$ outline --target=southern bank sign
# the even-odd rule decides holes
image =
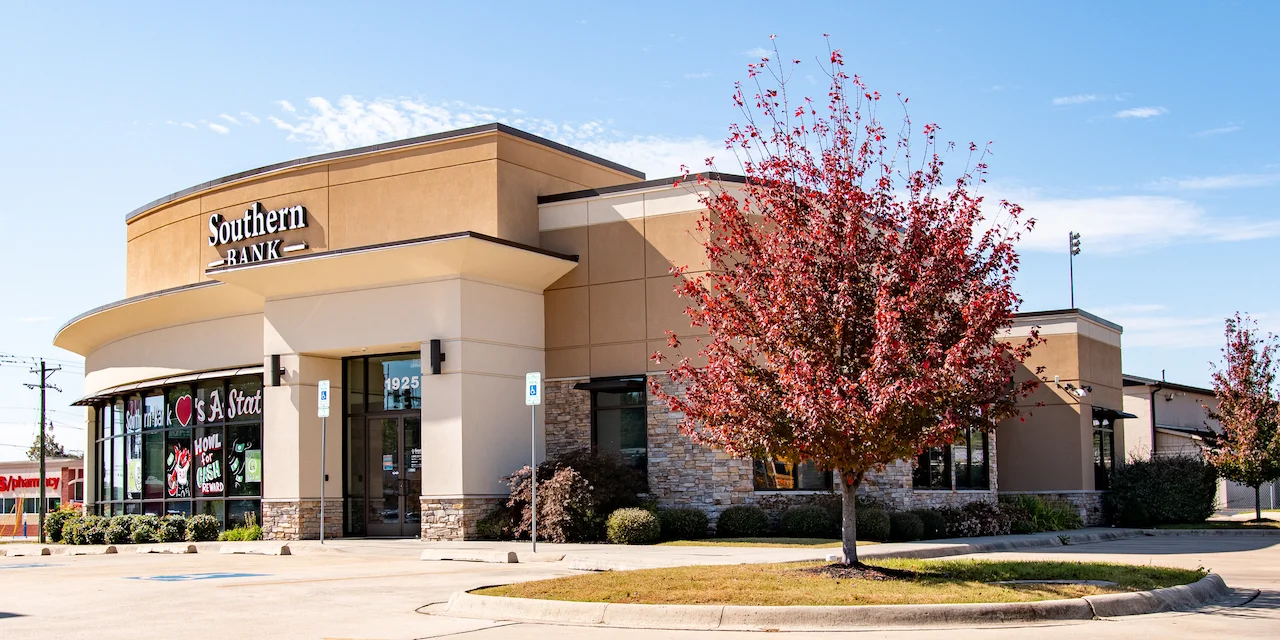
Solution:
[[[222,258],[208,264],[209,268],[240,265],[279,259],[285,254],[307,248],[307,243],[301,242],[285,245],[282,237],[269,237],[308,227],[308,218],[305,206],[297,205],[266,211],[260,203],[256,202],[237,219],[229,219],[217,213],[211,215],[208,224],[209,232],[208,241],[210,246],[238,245],[220,251]],[[265,238],[254,242],[258,238]]]

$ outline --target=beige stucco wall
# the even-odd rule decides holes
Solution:
[[[257,365],[263,362],[264,354],[262,347],[263,315],[257,313],[191,323],[140,333],[106,344],[86,355],[84,389],[87,395],[118,385],[193,372]]]
[[[1171,426],[1191,429],[1218,428],[1217,422],[1207,417],[1205,407],[1216,407],[1217,402],[1213,395],[1166,388],[1156,392],[1155,398],[1156,422],[1158,426]],[[1124,420],[1127,458],[1148,459],[1151,454],[1152,427],[1151,420],[1151,395],[1154,385],[1135,385],[1124,388],[1124,410],[1138,417]],[[1180,448],[1187,444],[1186,438],[1162,435],[1157,437],[1158,447],[1163,441]],[[1160,452],[1164,451],[1166,447],[1160,446]]]
[[[1034,392],[1019,405],[1024,417],[1007,421],[999,426],[997,441],[1001,491],[1077,491],[1094,489],[1092,410],[1094,406],[1123,410],[1120,340],[1120,331],[1070,311],[1053,316],[1018,319],[1009,337],[1015,339],[1027,335],[1032,327],[1038,327],[1043,340],[1014,376],[1019,382],[1034,377],[1044,380]],[[1115,431],[1115,446],[1118,459],[1125,450],[1123,428]],[[1083,398],[1070,392],[1065,387],[1069,384],[1078,389],[1092,388]]]
[[[657,350],[669,357],[678,355],[667,346],[666,330],[674,330],[683,338],[705,335],[705,330],[692,330],[684,313],[687,303],[674,294],[675,279],[669,271],[674,265],[690,267],[686,277],[697,277],[705,272],[705,252],[694,231],[703,212],[697,188],[667,186],[541,205],[541,247],[579,256],[579,264],[547,290],[547,374],[550,378],[631,375],[664,370],[668,365],[654,363],[649,357]],[[693,357],[698,347],[690,340],[681,351]]]
[[[132,296],[201,281],[210,262],[217,260],[228,247],[240,247],[267,237],[214,247],[208,246],[208,218],[216,212],[235,219],[254,202],[261,202],[265,210],[302,204],[307,210],[309,227],[268,237],[284,239],[286,245],[303,240],[309,245],[303,254],[465,231],[472,231],[535,246],[539,243],[536,196],[635,181],[634,176],[540,144],[500,132],[492,131],[405,148],[289,168],[193,193],[135,216],[127,224],[126,295]]]

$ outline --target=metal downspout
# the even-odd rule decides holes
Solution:
[[[1155,394],[1163,389],[1163,381],[1156,383],[1150,393],[1150,397],[1151,431],[1152,440],[1151,449],[1151,458],[1153,461],[1156,457],[1157,451],[1156,439],[1157,441],[1156,412]]]

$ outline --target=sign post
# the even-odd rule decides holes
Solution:
[[[531,530],[532,552],[536,553],[537,529],[537,499],[536,495],[537,473],[536,446],[536,406],[541,404],[542,398],[542,386],[539,372],[526,373],[525,390],[525,402],[531,409],[531,503],[532,525]]]
[[[325,501],[325,481],[327,477],[325,463],[326,459],[327,431],[327,418],[330,412],[330,380],[320,380],[318,384],[318,415],[322,422],[321,447],[320,510],[319,535],[320,543],[324,545]]]

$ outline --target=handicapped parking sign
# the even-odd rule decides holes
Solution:
[[[541,404],[541,388],[540,373],[536,372],[526,373],[526,396],[525,394],[526,405],[532,406]]]

